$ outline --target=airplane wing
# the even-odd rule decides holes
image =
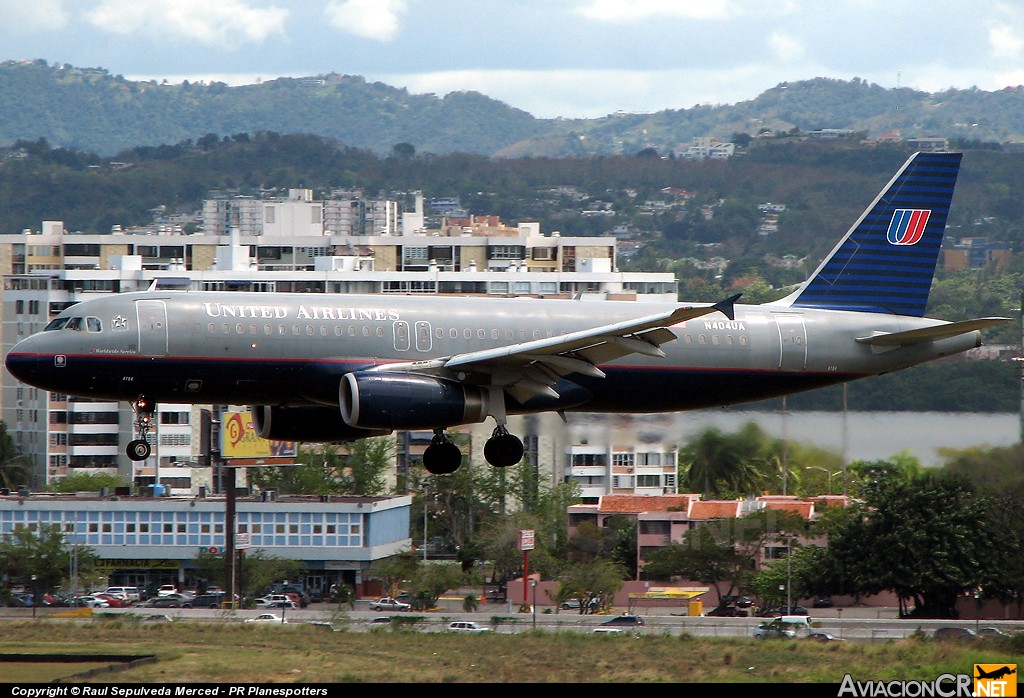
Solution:
[[[452,375],[463,381],[503,388],[521,403],[538,394],[557,399],[558,395],[552,386],[562,377],[574,373],[600,378],[606,375],[596,365],[634,353],[661,358],[665,356],[659,345],[675,340],[677,336],[669,329],[672,325],[720,311],[732,320],[734,305],[741,293],[713,305],[701,306],[682,306],[674,310],[552,337],[424,361],[385,365],[373,370],[380,372],[406,371]]]
[[[909,345],[934,341],[940,339],[951,337],[986,328],[1004,322],[1009,322],[1011,318],[999,317],[989,317],[963,321],[939,324],[931,327],[892,333],[881,333],[865,337],[856,338],[857,342],[876,347],[892,347]]]

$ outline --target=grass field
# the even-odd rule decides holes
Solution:
[[[942,674],[971,674],[975,663],[1014,664],[1024,659],[1024,636],[968,645],[913,638],[878,644],[809,642],[800,640],[698,639],[689,636],[605,635],[571,632],[461,635],[392,629],[386,626],[367,632],[330,630],[310,625],[267,626],[239,623],[188,623],[141,624],[128,621],[46,621],[4,621],[0,635],[0,654],[154,655],[157,660],[117,672],[65,680],[95,683],[206,683],[229,684],[297,683],[711,683],[726,682],[841,683],[847,673],[855,680],[933,680]],[[64,666],[42,665],[3,663],[0,668],[4,683],[39,682],[70,676],[88,668],[76,663]]]

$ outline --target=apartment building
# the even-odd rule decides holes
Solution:
[[[638,496],[630,494],[611,494],[598,497],[596,502],[573,505],[568,508],[570,537],[582,523],[589,522],[600,528],[605,527],[611,517],[619,516],[635,521],[637,526],[637,565],[640,570],[654,552],[673,543],[682,543],[687,532],[707,523],[735,521],[761,510],[793,513],[809,524],[817,519],[824,508],[831,506],[845,506],[850,502],[846,496],[828,495],[804,499],[788,495],[767,495],[748,499],[728,500],[705,500],[697,493],[674,493],[660,496]],[[772,539],[756,552],[754,563],[758,568],[772,560],[786,557],[787,543]],[[821,540],[801,535],[798,540],[805,543]]]

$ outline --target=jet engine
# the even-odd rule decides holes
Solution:
[[[311,406],[295,407],[257,405],[250,408],[256,433],[264,439],[321,443],[329,443],[351,441],[362,438],[386,435],[390,433],[391,429],[361,429],[350,426],[343,420],[337,409],[330,407],[315,407]]]
[[[488,415],[486,395],[480,388],[445,379],[410,373],[357,372],[344,375],[340,385],[339,401],[342,420],[351,427],[394,430],[437,429],[454,425],[484,421]]]

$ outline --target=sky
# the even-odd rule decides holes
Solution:
[[[1016,0],[613,0],[36,0],[0,0],[0,61],[36,60],[105,70],[132,80],[225,82],[230,85],[331,73],[357,75],[419,94],[476,91],[540,118],[595,118],[618,112],[639,113],[746,101],[781,83],[824,77],[929,91],[975,87],[988,92],[1024,83],[1024,3]]]

